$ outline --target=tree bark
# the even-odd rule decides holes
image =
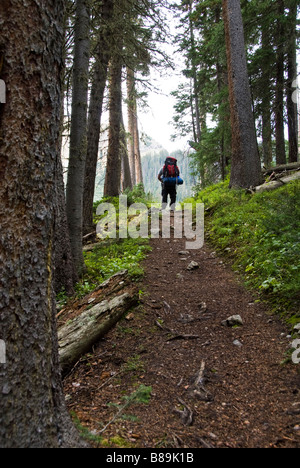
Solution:
[[[135,88],[134,71],[127,67],[127,97],[128,119],[128,128],[130,136],[129,137],[128,148],[129,162],[132,181],[132,185],[135,186],[137,183],[136,165],[135,154],[134,133],[135,109],[134,103],[135,101]]]
[[[194,61],[194,57],[196,54],[195,40],[195,36],[192,18],[191,16],[193,12],[193,6],[194,0],[189,0],[188,8],[189,10],[189,27],[191,46],[191,51],[192,55],[191,62],[192,75],[193,87],[193,99],[195,103],[195,134],[196,136],[195,143],[200,143],[202,134],[201,123],[200,111],[199,94],[199,89],[197,75],[197,70]]]
[[[121,179],[121,156],[120,145],[121,127],[122,105],[122,73],[123,63],[121,55],[115,55],[111,61],[110,72],[110,100],[109,109],[110,113],[109,126],[109,145],[107,159],[107,166],[104,190],[104,197],[116,197],[120,195]]]
[[[71,133],[70,136],[70,151],[68,175],[66,195],[66,202],[68,222],[72,253],[74,262],[79,277],[85,269],[82,247],[83,227],[82,212],[83,214],[83,197],[84,187],[85,165],[87,149],[87,117],[88,83],[90,48],[90,14],[88,0],[77,0],[76,5],[75,36],[74,59],[72,101]]]
[[[277,11],[278,15],[277,24],[276,40],[277,44],[276,71],[275,115],[276,150],[276,165],[286,164],[285,136],[284,133],[284,103],[283,105],[284,97],[284,63],[285,53],[284,55],[285,34],[283,22],[283,19],[285,11],[284,0],[277,0]]]
[[[223,12],[225,27],[226,44],[229,84],[231,116],[232,138],[232,160],[231,187],[240,187],[245,188],[258,185],[261,179],[261,167],[257,144],[255,126],[249,82],[245,49],[244,33],[240,2],[239,0],[223,0]]]
[[[121,118],[121,140],[120,142],[121,148],[122,178],[122,191],[126,190],[127,189],[132,190],[133,186],[132,184],[130,168],[129,161],[127,146],[126,131],[123,116]]]
[[[263,84],[264,88],[262,99],[262,130],[263,158],[265,167],[270,167],[272,163],[273,156],[272,155],[272,135],[271,112],[271,86],[270,88],[271,78],[270,70],[271,66],[269,58],[268,62],[265,67],[262,67]],[[262,49],[267,52],[271,42],[269,26],[262,26]]]
[[[110,58],[111,24],[111,20],[113,12],[113,0],[103,0],[102,13],[99,37],[96,52],[92,83],[88,121],[87,142],[87,154],[85,170],[84,195],[83,202],[83,233],[87,234],[94,229],[93,220],[93,206],[95,190],[95,183],[99,150],[99,146],[102,112],[103,102],[108,73],[108,66]]]
[[[66,211],[66,203],[64,187],[63,172],[60,148],[59,146],[56,171],[56,195],[57,199],[56,214],[55,229],[53,249],[54,251],[54,287],[56,294],[64,290],[69,297],[75,293],[74,286],[78,280],[78,276],[74,265],[71,248]]]
[[[289,17],[289,26],[291,31],[288,40],[287,49],[288,47],[287,55],[288,69],[287,92],[287,103],[288,121],[289,143],[289,163],[298,162],[298,111],[297,100],[293,99],[293,94],[295,89],[293,86],[297,79],[297,29],[297,4],[299,3],[294,0],[290,0]]]
[[[139,184],[143,184],[143,178],[142,165],[140,147],[140,141],[138,124],[137,111],[137,106],[136,104],[136,109],[134,121],[134,142],[135,156],[136,176],[136,183]]]
[[[0,412],[1,416],[0,433],[0,448],[44,448],[75,447],[81,445],[68,415],[64,400],[59,364],[52,268],[53,264],[53,244],[55,224],[56,190],[55,176],[60,126],[61,100],[61,74],[63,67],[63,25],[65,1],[61,0],[50,2],[44,0],[23,2],[21,9],[19,0],[9,0],[0,2],[0,55],[4,58],[1,78],[7,83],[7,104],[1,105],[0,126],[0,215],[1,219],[0,250],[0,338],[6,342],[6,364],[0,364]]]
[[[131,174],[133,174],[133,185],[135,185],[143,183],[143,178],[141,158],[139,133],[137,113],[137,102],[135,80],[135,74],[133,70],[128,67],[127,70],[127,79],[128,101],[128,111],[129,131],[130,135],[129,146],[129,160],[130,164]]]

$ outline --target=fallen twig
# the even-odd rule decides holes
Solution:
[[[173,341],[179,339],[189,340],[190,339],[198,339],[200,338],[199,335],[190,335],[182,334],[171,329],[163,325],[157,321],[154,323],[162,330],[166,333],[173,335],[172,337],[167,340],[168,342]]]
[[[184,408],[184,410],[183,411],[175,409],[174,412],[175,413],[180,415],[182,423],[186,426],[190,426],[193,424],[194,418],[194,413],[190,407],[180,398],[178,396],[178,401]]]

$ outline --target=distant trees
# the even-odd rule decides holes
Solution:
[[[146,77],[154,57],[160,54],[156,42],[163,39],[163,27],[158,6],[163,4],[165,0],[160,0],[157,5],[147,0],[143,2],[136,0],[104,0],[100,3],[87,0],[70,1],[71,11],[69,22],[71,26],[68,31],[68,52],[73,46],[73,53],[69,55],[68,63],[74,62],[71,70],[73,77],[71,90],[72,100],[72,107],[70,123],[70,155],[67,182],[67,211],[72,250],[77,272],[80,275],[84,269],[82,250],[82,235],[91,233],[93,229],[93,206],[97,163],[98,163],[101,120],[104,107],[105,90],[109,96],[109,109],[108,146],[104,190],[104,196],[117,196],[123,189],[143,182],[140,150],[137,109],[138,107],[137,74]],[[128,89],[127,101],[128,113],[128,134],[124,130],[122,105],[124,100],[122,83],[127,79]],[[66,75],[70,82],[70,73]],[[90,86],[89,100],[87,92]],[[160,63],[157,56],[155,62]]]
[[[187,81],[174,94],[177,99],[174,120],[175,129],[180,134],[189,134],[191,139],[191,146],[195,151],[192,156],[193,165],[198,172],[202,187],[225,176],[234,166],[231,148],[235,130],[231,120],[229,91],[233,89],[228,80],[231,64],[227,67],[226,53],[225,26],[222,15],[228,6],[227,2],[211,0],[204,1],[183,0],[175,10],[182,28],[175,39],[185,57],[185,67],[182,72]],[[297,76],[296,60],[298,17],[298,2],[294,0],[264,0],[257,2],[253,0],[249,2],[235,1],[235,6],[241,5],[244,31],[244,38],[251,99],[251,106],[255,121],[256,135],[261,163],[268,167],[279,162],[283,163],[298,160],[298,113],[297,106],[292,97],[294,91],[293,84]],[[196,102],[195,95],[198,96],[199,113],[202,118],[201,125],[201,138],[198,142]],[[246,184],[251,185],[250,178]],[[286,140],[288,134],[288,145]]]
[[[71,242],[71,247],[75,268],[80,276],[84,269],[84,263],[82,247],[83,227],[83,207],[84,185],[85,169],[87,150],[87,119],[88,97],[89,72],[90,50],[90,16],[91,14],[89,4],[90,0],[76,0],[76,12],[74,32],[74,54],[73,73],[72,96],[72,108],[70,142],[70,150],[66,198],[67,215]]]

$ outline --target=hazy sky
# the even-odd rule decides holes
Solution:
[[[160,92],[150,92],[148,99],[149,108],[146,113],[145,111],[139,111],[139,119],[140,131],[145,133],[150,136],[167,150],[171,152],[172,151],[180,149],[184,149],[187,145],[187,138],[177,140],[174,142],[171,141],[171,135],[174,134],[174,127],[170,123],[174,115],[175,98],[171,96],[171,92],[176,90],[182,78],[177,74],[173,73],[169,76],[159,77],[159,75],[152,74],[152,78],[156,88],[158,88]]]

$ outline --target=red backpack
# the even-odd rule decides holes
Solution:
[[[172,178],[179,177],[180,173],[179,169],[177,165],[177,159],[170,157],[169,156],[166,160],[163,170],[163,177],[166,178]]]

